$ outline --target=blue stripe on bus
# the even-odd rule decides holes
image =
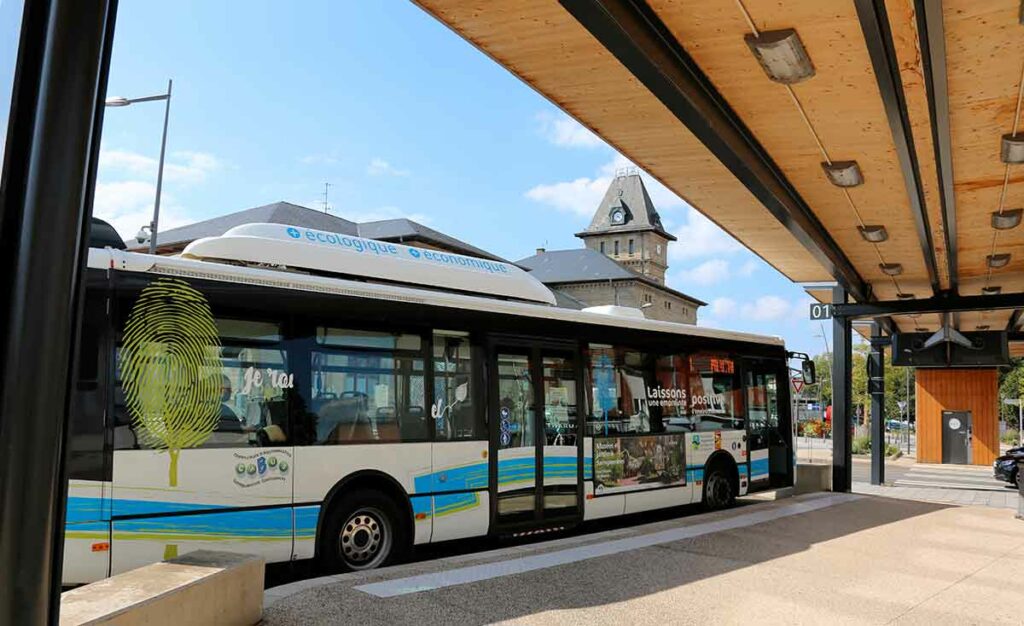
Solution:
[[[752,480],[764,477],[769,474],[769,459],[766,458],[762,459],[752,460],[750,463],[750,474]]]

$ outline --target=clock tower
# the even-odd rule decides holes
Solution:
[[[577,234],[584,242],[586,247],[610,257],[622,265],[664,285],[665,273],[668,267],[667,254],[668,243],[677,239],[664,228],[636,167],[618,171],[587,229]]]

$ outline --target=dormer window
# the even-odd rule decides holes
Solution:
[[[612,209],[610,216],[612,225],[620,225],[625,223],[626,214],[623,208],[619,207],[616,207]]]

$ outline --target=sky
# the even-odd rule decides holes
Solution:
[[[283,3],[121,0],[107,95],[133,98],[165,92],[168,79],[174,80],[160,222],[161,230],[282,200],[322,210],[326,182],[329,212],[356,222],[406,216],[512,261],[532,255],[536,248],[563,249],[583,246],[574,234],[587,226],[615,172],[630,162],[519,80],[414,5],[403,0]],[[666,228],[679,238],[670,248],[669,285],[709,304],[698,311],[699,325],[783,336],[791,349],[817,354],[825,350],[820,323],[808,321],[808,295],[656,181],[645,175],[645,182]],[[164,108],[159,101],[106,110],[94,214],[110,221],[126,239],[151,219]]]

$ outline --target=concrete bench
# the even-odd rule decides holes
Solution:
[[[807,493],[825,491],[831,491],[832,468],[831,464],[823,463],[798,463],[796,467],[794,491],[796,495]]]
[[[63,593],[61,600],[60,625],[67,626],[100,624],[111,625],[146,624],[150,626],[166,625],[251,625],[261,621],[264,579],[264,560],[260,557],[235,553],[200,550],[167,561],[150,565]]]

